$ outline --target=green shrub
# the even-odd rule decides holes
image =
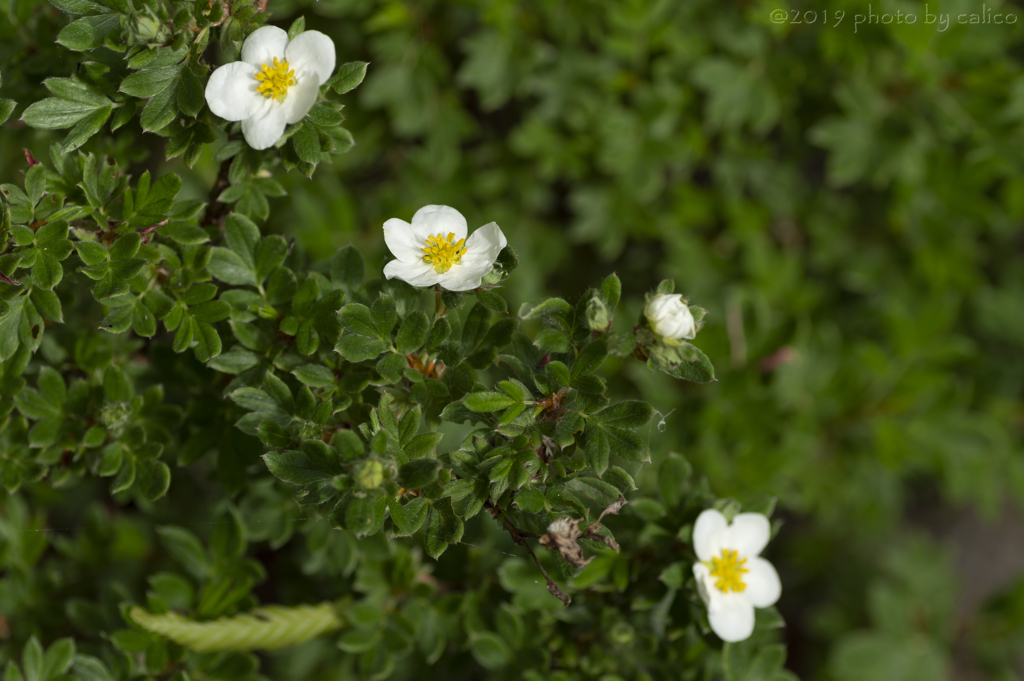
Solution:
[[[809,679],[937,679],[966,671],[1016,679],[1024,629],[1022,577],[993,584],[980,611],[958,601],[958,584],[984,584],[986,574],[954,573],[944,519],[961,512],[991,517],[1024,495],[1020,408],[1024,293],[1020,249],[1021,25],[965,25],[954,17],[977,8],[940,5],[951,25],[854,23],[867,9],[837,2],[788,8],[785,22],[772,23],[772,6],[695,2],[478,2],[70,0],[0,0],[0,148],[5,216],[0,257],[0,481],[15,493],[0,502],[0,661],[26,678],[129,678],[411,678],[425,673],[465,678],[789,678],[782,662]],[[338,65],[316,104],[277,147],[257,152],[205,103],[211,68],[236,60],[243,40],[268,19],[292,34],[320,30],[335,40]],[[753,637],[724,646],[709,626],[692,574],[691,526],[705,507],[772,513],[777,497],[785,527],[767,549],[785,584],[779,610],[759,610]],[[436,295],[381,277],[388,255],[380,225],[434,203],[457,207],[474,227],[495,220],[509,241],[494,278],[475,293]],[[645,322],[646,303],[665,279],[709,310],[693,350],[656,339]],[[582,571],[565,559],[548,525],[564,516],[581,535],[619,496],[629,499],[582,548]],[[621,432],[603,427],[602,409],[634,412]],[[873,11],[925,12],[898,2]],[[547,585],[573,599],[565,608]]]

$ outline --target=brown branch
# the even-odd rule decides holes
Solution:
[[[229,205],[218,200],[219,195],[230,185],[229,175],[231,162],[233,158],[223,160],[218,171],[218,176],[210,191],[206,210],[201,225],[205,226],[220,225],[223,218],[229,210]]]
[[[521,530],[512,524],[508,519],[503,517],[502,521],[505,528],[510,534],[514,544],[524,547],[528,552],[545,579],[550,593],[561,601],[567,606],[571,603],[571,598],[561,590],[553,579],[551,578],[526,540],[529,537],[537,537],[534,534]],[[496,509],[491,503],[486,504],[493,514],[496,510],[500,515],[500,510]]]

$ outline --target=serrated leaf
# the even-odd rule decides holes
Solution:
[[[350,91],[359,85],[365,77],[368,65],[368,62],[355,61],[346,63],[339,67],[337,72],[327,83],[339,94],[343,94]]]

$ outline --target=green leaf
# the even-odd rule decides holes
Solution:
[[[132,258],[136,255],[141,245],[141,236],[137,233],[128,233],[118,238],[111,246],[109,250],[109,254],[112,260],[122,260]]]
[[[415,497],[403,506],[398,499],[388,497],[387,504],[390,515],[398,532],[399,536],[408,536],[413,534],[421,528],[426,519],[429,506],[427,500],[421,497]]]
[[[483,632],[476,632],[472,635],[471,652],[475,660],[484,667],[491,670],[498,669],[507,665],[512,661],[512,652],[503,638],[491,632],[485,631]]]
[[[430,329],[430,321],[423,311],[415,311],[405,318],[396,336],[396,346],[399,353],[407,355],[416,351],[426,342]]]
[[[508,308],[505,299],[499,294],[493,291],[487,290],[477,290],[475,293],[480,304],[489,310],[500,313],[506,313]]]
[[[346,305],[339,311],[339,319],[344,329],[351,333],[374,338],[380,337],[376,327],[371,316],[370,309],[363,305],[356,303]]]
[[[62,152],[67,153],[78,148],[101,129],[103,125],[110,117],[112,111],[112,107],[105,107],[94,111],[77,123],[65,139],[61,148]]]
[[[92,0],[49,0],[50,4],[63,11],[72,14],[87,14],[92,12],[105,13],[109,13],[110,9],[99,3]]]
[[[387,354],[378,361],[376,368],[379,374],[390,383],[398,382],[403,377],[405,370],[409,369],[408,362],[405,356],[393,353]]]
[[[176,92],[178,110],[187,116],[196,117],[205,104],[204,85],[188,66],[182,69]]]
[[[597,475],[602,476],[608,467],[611,449],[607,433],[599,428],[593,428],[587,431],[587,440],[585,449],[585,453],[587,464]]]
[[[282,448],[287,447],[291,443],[292,439],[286,430],[281,426],[275,422],[268,419],[264,419],[260,423],[257,429],[257,433],[261,441],[268,446],[273,447]]]
[[[211,324],[204,321],[199,321],[193,317],[192,322],[196,344],[194,348],[196,359],[204,363],[220,354],[222,347],[221,340],[217,332]]]
[[[340,649],[347,653],[354,654],[364,653],[377,647],[382,635],[379,629],[364,630],[358,629],[351,629],[340,637],[337,644]]]
[[[123,79],[118,90],[135,98],[149,98],[167,89],[177,78],[182,69],[181,63],[162,67],[148,69],[132,74]]]
[[[321,153],[319,139],[315,128],[311,124],[305,123],[300,126],[290,139],[295,151],[296,155],[304,162],[315,165],[320,162]]]
[[[478,413],[483,413],[497,411],[509,407],[517,402],[517,400],[503,393],[497,392],[480,392],[466,395],[463,401],[467,408],[471,411]]]
[[[313,106],[307,114],[307,119],[319,127],[324,128],[332,128],[338,126],[344,121],[344,117],[340,111],[325,104],[320,103]]]
[[[13,100],[4,98],[0,98],[0,125],[7,121],[17,106],[17,102]]]
[[[22,654],[22,664],[26,677],[26,681],[44,681],[43,672],[43,656],[42,647],[37,638],[33,635],[24,646]]]
[[[609,505],[618,499],[620,495],[619,489],[605,481],[594,478],[585,477],[581,477],[570,480],[566,485],[567,488],[576,491],[600,505],[605,506]]]
[[[381,296],[372,303],[370,309],[370,316],[377,333],[378,337],[385,339],[389,338],[392,330],[397,321],[397,315],[394,300],[389,296]]]
[[[168,87],[150,99],[146,105],[140,118],[140,123],[144,131],[156,132],[164,128],[172,122],[177,114],[177,110],[175,94],[176,88]]]
[[[262,240],[257,250],[255,261],[256,280],[261,282],[267,278],[273,271],[280,267],[288,253],[289,248],[286,240],[281,235],[271,235]]]
[[[601,293],[605,300],[610,310],[614,309],[620,300],[622,287],[619,279],[615,273],[611,273],[602,283],[601,288]]]
[[[635,429],[647,424],[653,415],[654,411],[652,406],[645,402],[632,400],[619,403],[601,410],[593,414],[593,418],[602,424],[615,426],[620,428]]]
[[[26,108],[22,115],[22,120],[29,126],[40,129],[61,129],[70,127],[94,113],[100,108],[95,105],[53,97],[36,102]]]
[[[292,40],[299,34],[305,30],[305,16],[300,16],[293,21],[288,30],[288,39]]]
[[[231,213],[225,219],[225,237],[229,247],[241,260],[249,270],[255,271],[257,247],[260,241],[260,232],[258,227],[247,217],[239,213]]]
[[[73,667],[74,677],[81,681],[114,681],[114,678],[101,661],[94,657],[79,654],[74,656]]]
[[[127,490],[134,484],[136,475],[136,461],[134,456],[124,456],[122,464],[116,476],[111,484],[110,493],[115,494]]]
[[[616,466],[612,466],[603,474],[603,480],[611,484],[618,489],[620,493],[624,495],[637,489],[635,482],[632,476],[620,467]]]
[[[315,460],[309,457],[306,453],[297,451],[268,452],[263,455],[263,459],[271,473],[285,482],[302,485],[330,480],[334,477],[334,473]]]
[[[238,285],[246,285],[257,286],[255,271],[234,251],[220,247],[213,247],[207,268],[214,277],[229,284]]]
[[[313,387],[325,387],[333,385],[337,380],[333,373],[326,366],[315,364],[307,364],[299,367],[291,372],[299,381],[305,385]]]
[[[406,455],[411,459],[415,459],[427,457],[432,457],[435,453],[436,447],[443,438],[443,433],[424,433],[414,437],[405,445],[403,449]]]
[[[49,254],[42,252],[38,252],[32,271],[34,285],[43,289],[53,289],[61,280],[63,276],[63,269],[59,261]]]
[[[546,504],[544,496],[539,490],[531,487],[527,487],[518,491],[515,496],[515,503],[524,511],[530,513],[538,513],[542,511],[546,508]]]
[[[171,479],[170,469],[166,464],[160,461],[141,459],[137,463],[136,482],[142,495],[149,501],[153,501],[165,495],[169,487]]]
[[[191,574],[202,580],[209,571],[211,566],[209,556],[201,543],[193,533],[184,528],[170,525],[158,526],[156,531],[161,543],[167,552],[183,567]]]
[[[522,319],[531,319],[549,315],[560,315],[565,316],[571,314],[572,310],[572,306],[564,300],[560,298],[550,298],[536,305],[529,303],[522,304],[519,311],[519,317]]]
[[[181,222],[171,222],[158,228],[158,232],[180,244],[185,245],[195,245],[209,240],[209,236],[206,231],[196,226]]]
[[[84,17],[73,22],[64,27],[57,36],[57,42],[71,50],[80,52],[90,50],[100,46],[108,34],[120,25],[120,18],[114,14],[104,14]]]
[[[387,350],[388,346],[385,341],[358,335],[346,334],[340,338],[335,347],[336,351],[345,359],[351,362],[359,362],[375,358]]]
[[[677,506],[684,497],[687,487],[687,483],[692,473],[692,465],[683,457],[674,453],[670,453],[660,466],[658,472],[658,484],[665,502],[670,506]]]
[[[358,249],[350,244],[337,251],[331,260],[331,275],[334,282],[343,286],[350,292],[359,289],[362,285],[365,275],[365,263],[362,255]]]
[[[649,359],[649,364],[658,368],[672,376],[696,383],[707,383],[715,380],[714,368],[707,356],[698,348],[691,346],[693,350],[697,353],[697,359],[689,362],[684,361],[673,367],[664,367],[655,365]]]
[[[51,290],[33,287],[31,295],[32,301],[41,314],[48,320],[56,322],[63,322],[63,316],[62,307],[59,299],[55,293]]]
[[[405,489],[419,489],[433,483],[437,479],[441,465],[438,460],[426,458],[420,458],[403,465],[399,468],[398,481]]]
[[[86,265],[95,265],[106,260],[108,251],[102,244],[91,242],[79,242],[75,244],[76,250],[79,256]]]
[[[585,346],[576,359],[571,368],[570,381],[572,385],[580,376],[591,373],[601,366],[607,357],[608,351],[607,344],[603,338],[599,338]]]
[[[41,679],[48,680],[54,679],[64,674],[70,666],[76,650],[73,639],[69,638],[62,638],[50,645],[46,652],[43,664]]]
[[[368,65],[368,62],[355,61],[346,63],[338,68],[338,72],[327,83],[339,94],[343,94],[350,91],[359,85],[365,77]]]
[[[353,498],[345,512],[345,527],[358,537],[371,536],[379,531],[383,522],[387,502],[383,496],[377,497],[368,496]]]

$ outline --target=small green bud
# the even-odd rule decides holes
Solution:
[[[606,332],[610,326],[612,318],[607,306],[600,297],[595,295],[588,303],[586,313],[588,326],[593,331]]]
[[[361,488],[367,490],[375,489],[383,484],[384,476],[384,470],[382,465],[379,461],[373,460],[367,460],[360,466],[356,475],[356,484]]]
[[[256,312],[259,317],[270,320],[277,319],[279,315],[275,308],[268,305],[264,305],[257,308]]]

